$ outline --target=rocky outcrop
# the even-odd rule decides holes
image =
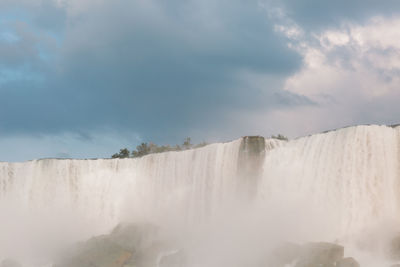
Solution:
[[[187,259],[187,253],[183,250],[172,246],[170,241],[162,239],[158,228],[150,224],[120,224],[108,235],[94,237],[84,243],[78,244],[72,253],[67,257],[59,261],[54,267],[186,267],[188,262]],[[337,244],[319,242],[321,243],[309,243],[302,245],[291,243],[286,243],[279,247],[266,257],[266,261],[257,265],[257,267],[285,267],[289,266],[298,267],[360,267],[357,261],[352,258],[344,258],[344,247]],[[1,267],[19,267],[18,265],[6,264],[2,263]]]
[[[344,247],[336,244],[320,242],[322,243],[308,243],[304,245],[299,245],[291,243],[286,244],[274,251],[265,267],[273,266],[279,267],[283,267],[289,264],[296,267],[359,267],[357,261],[352,258],[344,258]]]
[[[238,167],[237,166],[239,180],[240,182],[238,186],[239,195],[246,197],[251,197],[255,195],[257,188],[258,182],[262,174],[262,165],[264,161],[265,151],[265,141],[264,137],[260,136],[247,136],[242,138],[242,142],[239,150]]]
[[[159,261],[163,258],[162,256],[165,251],[171,251],[171,248],[164,242],[160,239],[158,228],[149,224],[128,224],[124,225],[119,225],[113,230],[111,234],[91,238],[90,240],[78,245],[68,258],[63,259],[58,263],[54,267],[148,267],[157,266]]]
[[[340,260],[344,257],[344,247],[335,244],[329,243],[309,243],[301,246],[300,256],[295,266],[298,267],[303,267],[326,266],[335,266],[335,263]]]
[[[119,267],[123,266],[131,259],[134,252],[126,249],[113,242],[108,238],[104,236],[99,237],[95,237],[91,239],[85,243],[80,245],[76,252],[69,259],[65,260],[60,263],[55,265],[55,267],[77,267],[75,266],[84,267]]]
[[[186,253],[182,250],[173,248],[160,239],[157,228],[151,225],[145,224],[141,225],[133,224],[131,225],[120,225],[115,228],[111,234],[92,238],[86,242],[79,245],[74,254],[53,267],[165,267],[186,267]],[[360,267],[357,261],[352,258],[344,258],[344,248],[340,245],[329,243],[309,243],[302,245],[291,243],[287,243],[276,249],[269,257],[267,261],[259,265],[259,267],[285,267],[289,265],[296,267]],[[0,267],[20,267],[11,265],[1,265]]]

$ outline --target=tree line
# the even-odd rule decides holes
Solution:
[[[135,158],[144,156],[149,154],[165,152],[172,151],[179,151],[202,147],[207,145],[206,141],[196,145],[191,143],[191,138],[187,137],[181,145],[169,146],[171,145],[164,145],[160,146],[151,142],[149,143],[142,143],[136,147],[136,149],[131,151],[127,148],[119,149],[121,150],[117,153],[114,154],[110,157],[115,158]]]
[[[187,137],[181,145],[169,146],[171,145],[164,145],[160,146],[151,142],[149,143],[142,143],[136,147],[136,149],[131,151],[127,148],[119,149],[121,150],[117,153],[114,154],[110,157],[115,158],[135,158],[144,156],[149,154],[165,152],[172,151],[179,151],[202,147],[208,145],[205,141],[196,145],[191,143],[191,138]],[[272,135],[271,138],[286,141],[288,141],[288,138],[281,134],[276,135]]]

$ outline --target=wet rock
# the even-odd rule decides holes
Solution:
[[[257,184],[261,177],[262,173],[261,171],[264,160],[265,152],[265,141],[264,137],[260,136],[244,136],[242,140],[239,151],[239,155],[237,173],[238,177],[240,177],[238,187],[238,194],[245,199],[251,199],[255,194],[257,190]]]
[[[334,262],[343,258],[344,256],[344,247],[336,244],[330,243],[320,242],[318,243],[309,243],[305,245],[302,247],[302,251],[303,257],[306,257],[315,261],[322,262],[320,263],[327,262]]]
[[[353,258],[351,257],[347,257],[349,258],[344,258],[336,262],[336,267],[360,267],[359,263]]]
[[[286,243],[272,252],[265,266],[283,267],[288,265],[298,267],[336,267],[337,262],[343,259],[344,255],[344,247],[336,244],[330,243],[322,243],[308,243],[304,245],[300,245],[291,243]],[[347,260],[343,262],[347,264]],[[352,265],[348,265],[352,267]]]
[[[120,224],[115,227],[109,236],[109,239],[113,242],[130,251],[143,250],[153,245],[159,240],[159,230],[156,226],[149,224]]]
[[[21,266],[17,261],[10,259],[5,259],[1,261],[0,266],[1,267],[21,267]]]
[[[301,255],[298,262],[296,263],[295,267],[333,267],[337,261],[341,260],[344,256],[344,247],[336,244],[322,242],[320,243],[308,243],[302,247]]]
[[[75,248],[74,252],[65,259],[61,260],[61,263],[55,265],[55,267],[139,267],[156,266],[160,254],[167,249],[167,245],[162,242],[159,237],[158,228],[149,224],[119,224],[109,235],[105,235],[92,238],[86,242],[80,244]]]
[[[111,241],[106,236],[92,238],[88,241],[80,246],[77,250],[76,254],[71,257],[71,258],[63,260],[62,263],[54,265],[58,267],[121,267],[129,261],[133,255],[133,252],[126,249]]]

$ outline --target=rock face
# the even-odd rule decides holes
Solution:
[[[144,250],[150,247],[158,241],[159,237],[159,229],[153,225],[149,224],[120,224],[114,228],[114,229],[108,237],[114,243],[131,251],[140,250]]]
[[[56,267],[138,267],[157,266],[165,251],[172,251],[159,237],[158,230],[155,226],[148,224],[129,224],[127,225],[119,225],[113,230],[111,234],[92,238],[86,242],[79,245],[71,256],[54,265]],[[179,267],[181,265],[172,265],[164,264],[165,266]],[[176,258],[174,262],[178,262]]]
[[[344,247],[336,244],[328,243],[310,243],[303,245],[288,243],[277,249],[273,254],[266,266],[283,267],[289,265],[297,267],[359,267],[357,261],[352,258],[344,258]]]
[[[104,236],[92,238],[88,241],[79,248],[77,254],[71,258],[64,262],[55,266],[62,267],[72,267],[76,266],[85,267],[93,266],[102,267],[117,267],[122,266],[130,260],[133,254],[133,252],[126,249],[110,241],[110,239]]]
[[[160,237],[158,228],[149,224],[128,224],[126,225],[119,225],[108,235],[98,236],[78,245],[71,255],[65,259],[54,265],[54,267],[187,267],[187,254],[184,250],[175,248],[168,242]],[[285,267],[289,266],[296,267],[360,267],[356,260],[352,258],[344,258],[344,247],[333,243],[309,243],[302,245],[291,243],[286,243],[274,251],[267,257],[265,262],[261,262],[256,267]],[[4,262],[0,266],[1,267],[20,267],[10,262]],[[193,266],[203,266],[198,264]]]
[[[239,193],[245,197],[252,197],[256,193],[258,181],[262,174],[262,165],[264,161],[265,151],[265,141],[264,137],[258,136],[247,136],[243,137],[239,152],[238,165],[238,174],[240,182],[240,191]]]
[[[299,260],[295,266],[300,267],[329,266],[335,266],[335,263],[340,260],[344,257],[344,247],[335,244],[327,243],[310,243],[303,246],[301,250],[301,254]]]

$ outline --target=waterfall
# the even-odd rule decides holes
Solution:
[[[45,159],[19,163],[0,162],[0,211],[2,222],[0,229],[0,253],[12,256],[11,248],[23,245],[27,248],[35,247],[33,240],[41,240],[45,232],[51,239],[48,243],[50,247],[60,239],[83,240],[91,236],[108,232],[119,222],[128,220],[158,222],[197,222],[205,220],[236,199],[251,198],[243,213],[229,217],[230,229],[243,229],[234,224],[235,219],[252,230],[256,239],[264,238],[261,232],[276,225],[276,234],[285,234],[290,238],[301,241],[327,241],[352,242],[362,236],[371,236],[371,229],[399,231],[400,213],[400,127],[374,126],[356,126],[286,141],[256,137],[247,137],[228,143],[210,145],[197,149],[148,155],[141,158],[128,159],[67,160]],[[261,222],[250,223],[253,219]],[[253,214],[262,214],[264,218]],[[224,223],[221,228],[229,225]]]
[[[292,205],[298,215],[297,222],[300,228],[301,220],[308,219],[303,223],[314,224],[314,232],[318,231],[318,224],[328,226],[320,229],[333,240],[337,238],[351,238],[376,225],[390,221],[398,223],[400,218],[400,127],[394,128],[383,126],[357,126],[305,137],[290,141],[279,147],[267,152],[264,160],[262,181],[259,187],[259,198],[265,203],[272,202],[282,206]],[[317,216],[319,221],[313,220]]]
[[[123,159],[74,160],[64,159],[45,159],[19,163],[0,162],[0,212],[2,216],[2,227],[0,227],[0,235],[6,242],[0,245],[0,251],[4,252],[11,246],[8,240],[18,239],[27,240],[29,235],[35,235],[30,239],[38,239],[41,232],[49,232],[60,238],[67,238],[71,240],[83,240],[91,236],[108,232],[121,221],[132,219],[147,221],[164,221],[177,217],[181,220],[200,220],[212,212],[236,191],[236,175],[241,139],[229,143],[213,144],[201,148],[177,152],[170,152],[148,155],[141,158]],[[59,237],[62,231],[64,236]]]

